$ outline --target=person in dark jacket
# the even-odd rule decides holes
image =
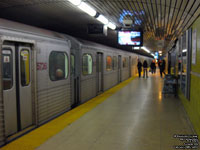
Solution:
[[[161,61],[162,63],[161,58],[158,62],[158,64],[159,70],[161,67]]]
[[[166,74],[165,71],[165,64],[166,66],[165,60],[162,60],[160,64],[160,75],[162,79],[162,75],[163,73]]]
[[[151,68],[151,73],[154,74],[156,70],[156,68],[155,61],[153,59],[150,66]]]
[[[140,61],[141,60],[138,60],[138,64],[137,64],[139,76],[140,79],[141,76],[142,64]]]
[[[148,64],[146,60],[144,60],[143,65],[143,78],[145,78],[145,74],[146,74],[146,78],[148,78],[148,74],[147,67],[148,69]]]

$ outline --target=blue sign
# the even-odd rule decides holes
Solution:
[[[155,54],[154,58],[157,59],[158,59],[159,53],[157,52],[155,52]]]
[[[146,14],[143,12],[145,11],[138,11],[140,12],[126,10],[122,10],[124,11],[120,14],[120,17],[119,22],[122,23],[123,23],[124,17],[128,16],[127,15],[131,16],[136,16],[134,17],[134,23],[137,25],[141,25],[142,21],[143,20],[138,19],[138,17],[135,17],[137,16]]]

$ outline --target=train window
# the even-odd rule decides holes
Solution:
[[[25,49],[23,49],[22,51],[21,49],[20,56],[20,61],[21,77],[21,85],[24,86],[28,86],[30,82],[30,54],[29,50]]]
[[[112,70],[112,57],[111,56],[107,56],[106,61],[106,70],[108,71]]]
[[[74,74],[75,72],[75,57],[72,53],[71,55],[71,74]]]
[[[123,68],[129,67],[128,66],[128,59],[129,58],[125,57],[123,59]]]
[[[2,53],[3,65],[2,63],[3,67],[3,89],[6,90],[11,89],[13,85],[13,67],[12,63],[13,63],[12,51],[10,50],[3,50]]]
[[[113,58],[113,70],[116,70],[117,68],[117,57],[115,55]]]
[[[64,52],[58,52],[55,51],[51,52],[49,59],[49,72],[50,78],[52,81],[56,81],[60,80],[67,79],[68,75],[68,57],[66,53]]]
[[[82,69],[83,75],[88,75],[92,74],[93,66],[92,58],[91,54],[85,54],[84,53],[83,58],[82,62],[83,60]]]

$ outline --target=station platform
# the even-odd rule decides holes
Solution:
[[[1,148],[4,150],[10,149],[15,150],[21,149],[54,150],[167,150],[174,149],[173,146],[178,145],[183,145],[183,142],[173,136],[176,135],[194,135],[195,133],[191,124],[185,112],[180,100],[172,95],[164,97],[162,96],[163,79],[158,75],[150,75],[149,78],[132,78],[125,81],[95,98],[55,119],[33,131]]]

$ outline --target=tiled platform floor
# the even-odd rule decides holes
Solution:
[[[182,105],[180,101],[172,96],[163,97],[162,93],[163,80],[157,75],[153,75],[147,79],[141,78],[137,78],[125,87],[89,112],[73,123],[58,134],[51,138],[38,148],[38,150],[168,150],[173,149],[173,145],[179,145],[184,143],[173,137],[176,134],[194,134],[190,124],[188,121]]]

